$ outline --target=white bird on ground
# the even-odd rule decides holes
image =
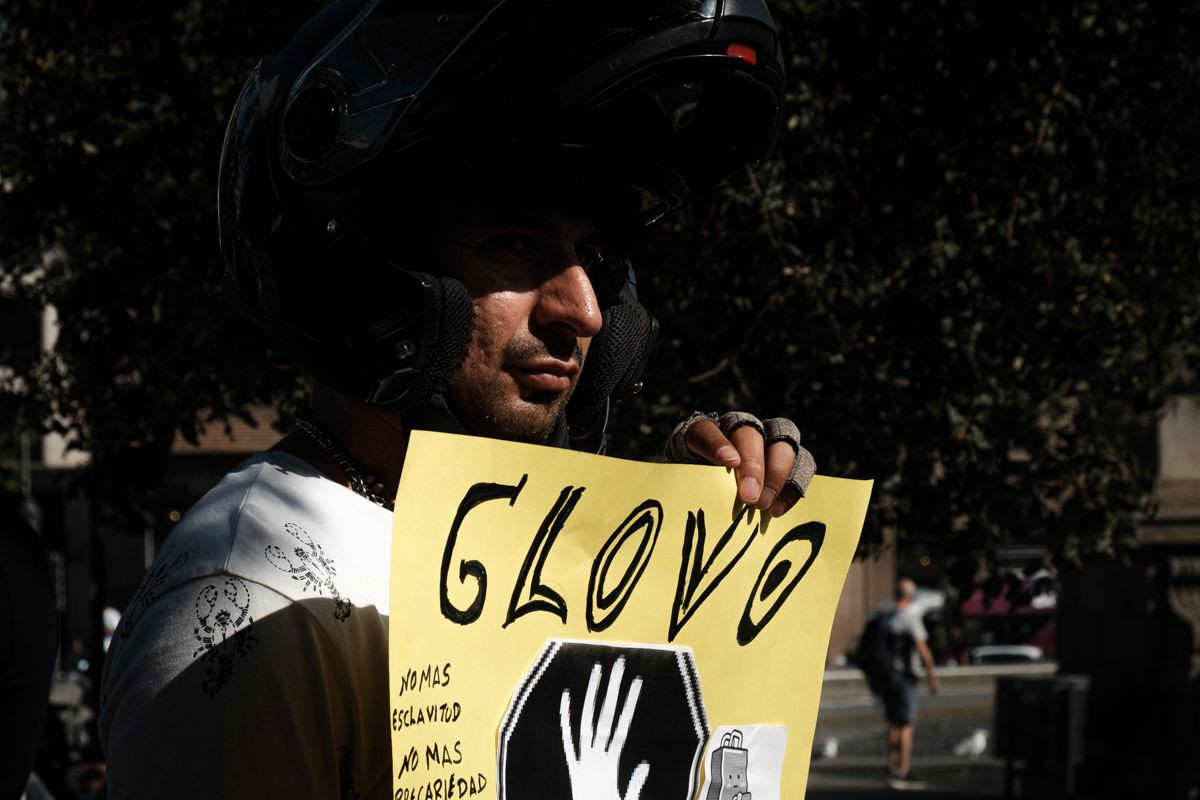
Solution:
[[[839,740],[835,737],[827,737],[822,742],[820,747],[815,754],[818,758],[827,759],[837,757],[839,750]]]
[[[976,729],[973,733],[962,740],[953,748],[954,755],[962,757],[977,758],[981,756],[986,752],[987,746],[987,733],[986,729]]]

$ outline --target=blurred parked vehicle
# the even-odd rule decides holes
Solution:
[[[1056,628],[1057,594],[1053,578],[1046,573],[1024,578],[1011,575],[996,580],[1000,584],[990,592],[981,587],[961,602],[959,609],[963,630],[963,639],[970,651],[982,646],[1027,646],[1039,651],[1043,657],[1054,658],[1056,654]]]
[[[1028,645],[984,645],[970,649],[970,660],[972,664],[1003,664],[1036,662],[1044,660],[1044,652],[1040,647]]]

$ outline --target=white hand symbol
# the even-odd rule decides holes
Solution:
[[[618,657],[609,678],[598,724],[594,724],[595,701],[603,669],[598,662],[593,667],[583,705],[579,729],[579,747],[578,756],[570,722],[570,691],[564,688],[560,703],[560,724],[572,791],[572,800],[638,800],[650,769],[650,764],[644,761],[636,765],[623,797],[618,788],[618,766],[642,685],[641,677],[634,677],[614,729],[614,717],[624,670],[624,657]]]

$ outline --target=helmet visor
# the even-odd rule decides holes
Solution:
[[[757,19],[718,20],[715,3],[684,0],[618,0],[597,6],[550,0],[482,0],[423,4],[404,0],[372,0],[317,56],[292,87],[281,126],[281,162],[292,179],[311,186],[332,181],[378,157],[432,159],[451,166],[539,151],[593,163],[592,171],[609,172],[644,195],[642,214],[654,217],[719,182],[742,165],[761,159],[772,145],[781,117],[782,73],[774,31]]]

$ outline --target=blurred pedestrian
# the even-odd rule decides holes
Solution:
[[[927,643],[928,635],[916,603],[917,587],[913,581],[906,578],[897,583],[893,602],[882,607],[872,614],[861,638],[855,661],[866,674],[872,692],[881,699],[888,725],[888,783],[893,789],[922,789],[926,784],[916,779],[911,770],[916,711],[917,658],[923,663],[928,679],[931,693],[938,693],[940,686],[932,655]]]

